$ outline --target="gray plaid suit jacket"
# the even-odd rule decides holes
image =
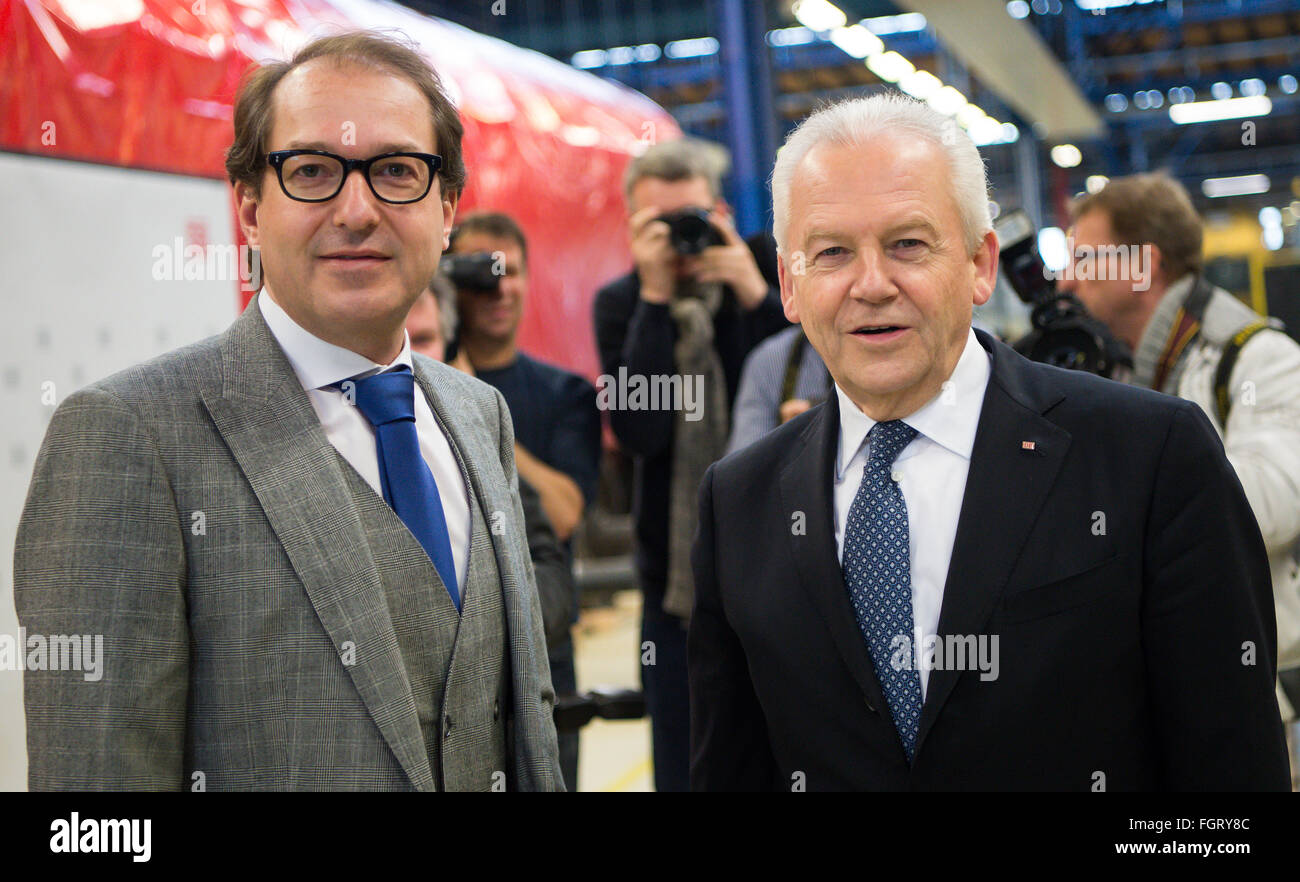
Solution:
[[[193,789],[224,770],[239,770],[233,779],[266,789],[436,789],[381,584],[382,561],[370,554],[343,468],[305,393],[253,302],[225,333],[129,369],[70,395],[54,413],[38,458],[17,537],[14,562],[16,607],[28,634],[103,634],[103,680],[90,682],[79,672],[27,671],[25,685],[30,789]],[[510,789],[562,790],[541,613],[517,493],[511,420],[496,389],[418,355],[414,374],[463,459],[484,512],[505,512],[505,528],[490,531],[506,613],[513,719],[506,725]],[[221,717],[203,711],[216,689],[225,695]],[[197,764],[194,744],[221,745]],[[345,664],[345,643],[357,647],[354,663]]]

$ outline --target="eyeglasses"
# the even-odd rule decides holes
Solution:
[[[342,189],[347,176],[355,169],[361,170],[371,190],[379,200],[392,204],[406,204],[422,200],[430,191],[434,175],[442,167],[442,157],[433,154],[404,152],[387,153],[367,159],[349,159],[320,150],[283,150],[267,153],[267,163],[275,169],[282,190],[289,198],[303,202],[323,202],[334,198]]]

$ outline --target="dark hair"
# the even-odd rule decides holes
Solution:
[[[504,213],[485,211],[479,211],[468,214],[459,220],[451,235],[451,246],[448,250],[454,250],[456,240],[464,234],[477,234],[512,240],[519,245],[523,262],[527,266],[527,241],[522,229],[514,219]]]
[[[1118,244],[1133,245],[1152,244],[1159,248],[1165,278],[1170,284],[1189,272],[1199,272],[1202,266],[1203,231],[1200,219],[1185,189],[1168,175],[1160,173],[1147,173],[1112,179],[1098,192],[1082,197],[1072,205],[1072,218],[1076,221],[1086,213],[1099,210],[1107,215]]]
[[[327,57],[340,65],[350,64],[390,72],[411,81],[426,97],[430,106],[436,147],[443,160],[440,172],[443,193],[457,193],[464,187],[466,176],[461,144],[463,128],[458,112],[445,93],[437,73],[413,44],[407,44],[394,37],[371,31],[355,31],[316,39],[299,49],[289,61],[273,62],[251,69],[239,89],[234,108],[234,141],[226,153],[225,166],[231,184],[244,183],[260,199],[262,175],[267,166],[265,158],[274,117],[274,90],[284,76],[305,63]]]

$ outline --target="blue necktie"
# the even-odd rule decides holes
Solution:
[[[419,542],[434,564],[459,612],[461,605],[454,562],[446,520],[438,489],[433,475],[420,453],[414,414],[414,380],[409,366],[399,365],[390,371],[337,384],[346,396],[349,383],[355,383],[355,405],[375,428],[380,479],[383,497]]]
[[[890,663],[898,644],[892,642],[900,635],[909,643],[908,662],[916,658],[916,647],[912,646],[914,623],[911,589],[908,517],[903,493],[891,476],[894,460],[918,432],[898,419],[877,424],[872,428],[868,461],[847,518],[843,547],[842,569],[858,624],[865,638],[874,667],[909,762],[914,754],[922,704],[920,678],[914,662],[900,670]]]

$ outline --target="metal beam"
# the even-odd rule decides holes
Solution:
[[[1153,69],[1174,66],[1184,67],[1244,61],[1258,63],[1261,58],[1275,56],[1297,57],[1300,53],[1300,42],[1294,35],[1204,46],[1175,46],[1149,52],[1091,58],[1088,63],[1098,74],[1107,75],[1122,73],[1137,74]],[[1234,78],[1235,74],[1229,72],[1227,78]]]
[[[1249,0],[1249,3],[1232,3],[1216,2],[1191,4],[1171,3],[1124,7],[1081,16],[1081,26],[1090,35],[1147,30],[1174,30],[1188,24],[1295,13],[1294,0]]]
[[[774,161],[776,148],[770,58],[765,42],[766,17],[764,4],[746,3],[742,0],[713,0],[712,6],[719,36],[723,94],[726,108],[728,146],[731,150],[735,224],[741,235],[752,235],[767,227],[768,203],[766,177]]]
[[[1296,74],[1296,66],[1289,65],[1264,68],[1258,67],[1228,75],[1221,71],[1207,74],[1147,77],[1138,82],[1100,83],[1089,86],[1086,91],[1091,99],[1099,105],[1103,102],[1106,95],[1117,91],[1131,101],[1135,92],[1150,89],[1160,90],[1165,103],[1162,108],[1167,109],[1169,91],[1176,86],[1189,86],[1196,92],[1196,100],[1209,100],[1211,95],[1210,89],[1214,83],[1222,81],[1231,83],[1246,76],[1257,77],[1265,82],[1270,99],[1280,100],[1286,97],[1277,86],[1277,80],[1284,74]],[[1108,121],[1128,113],[1152,113],[1131,108],[1117,113],[1106,111],[1101,115]]]
[[[898,7],[922,13],[948,49],[976,74],[980,81],[1029,122],[1039,124],[1044,139],[1100,137],[1106,132],[1104,122],[1036,32],[1024,21],[1012,19],[1007,13],[1004,0],[964,0],[960,4],[947,0],[897,0]]]

